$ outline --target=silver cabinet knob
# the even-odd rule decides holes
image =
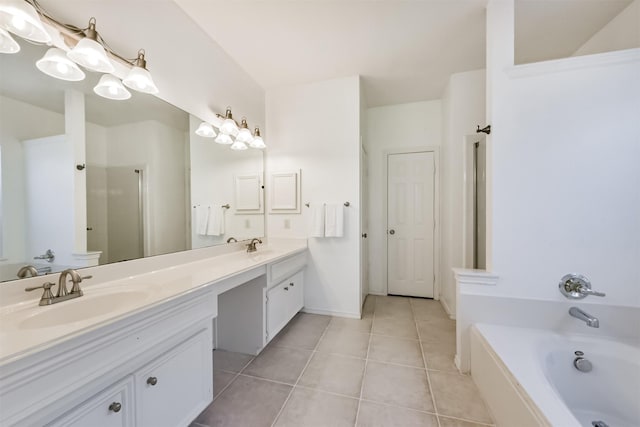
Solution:
[[[147,380],[147,384],[153,386],[155,386],[157,383],[158,382],[157,377],[149,377]]]
[[[395,233],[395,231],[396,230],[393,229],[389,230],[389,234],[392,235],[396,234]]]
[[[121,410],[122,406],[121,403],[117,402],[114,402],[110,404],[109,409],[111,411],[117,413]]]

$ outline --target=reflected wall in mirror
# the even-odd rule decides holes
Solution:
[[[101,75],[88,72],[83,82],[66,82],[44,75],[34,65],[48,48],[20,41],[21,51],[17,54],[0,54],[0,237],[0,281],[17,279],[17,271],[26,264],[34,265],[40,274],[53,273],[69,267],[80,268],[224,243],[230,235],[238,239],[264,235],[264,217],[260,211],[245,212],[235,209],[235,181],[226,174],[263,176],[262,152],[253,149],[243,153],[229,153],[228,147],[220,147],[221,153],[199,152],[191,125],[195,118],[154,96],[133,93],[131,99],[124,101],[109,100],[96,95],[93,90]],[[231,204],[218,235],[198,235],[195,225],[195,204],[213,204],[220,201]],[[207,145],[218,146],[211,140],[206,140]]]

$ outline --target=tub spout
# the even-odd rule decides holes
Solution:
[[[583,321],[587,324],[587,326],[595,328],[599,328],[599,321],[597,318],[590,315],[577,307],[570,307],[569,313],[571,316]]]

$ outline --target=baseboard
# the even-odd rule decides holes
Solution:
[[[461,365],[460,358],[458,354],[457,353],[454,357],[454,363],[456,367],[460,373],[464,374],[464,373],[461,369]]]
[[[301,311],[305,313],[312,314],[326,315],[335,317],[339,317],[356,319],[360,319],[362,317],[357,313],[351,313],[334,311],[319,309],[310,308],[304,307]]]
[[[387,296],[387,293],[370,292],[367,294],[371,295],[380,296]]]
[[[449,319],[455,320],[456,318],[455,313],[452,312],[452,311],[446,302],[444,298],[440,298],[440,300],[439,300],[448,316],[451,318]]]

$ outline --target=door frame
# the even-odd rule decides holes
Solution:
[[[388,225],[388,156],[395,154],[407,154],[429,152],[433,153],[434,157],[435,176],[434,183],[434,219],[435,223],[434,238],[434,300],[440,300],[440,261],[441,257],[440,222],[440,148],[437,146],[416,146],[416,147],[389,149],[383,151],[383,181],[384,185],[383,200],[383,222],[385,229],[383,242],[384,256],[383,270],[384,290],[386,296],[388,292],[388,231],[386,228]]]

